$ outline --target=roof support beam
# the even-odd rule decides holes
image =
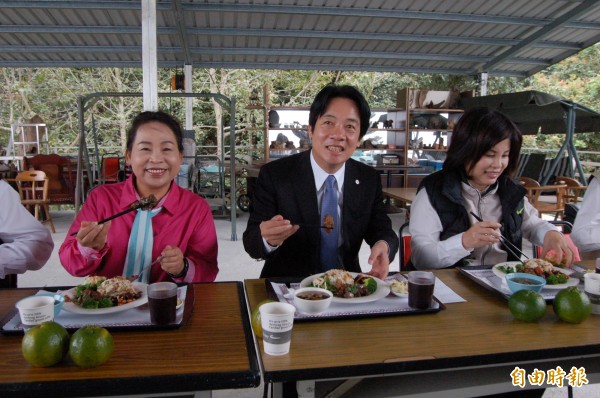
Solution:
[[[401,34],[338,31],[315,31],[271,29],[187,28],[184,24],[180,23],[177,28],[157,27],[157,35],[179,35],[184,51],[189,45],[188,35],[254,37],[303,38],[365,40],[442,43],[499,46],[516,46],[521,42],[516,39],[502,39],[496,38],[431,35],[423,35]],[[41,26],[19,25],[0,25],[0,33],[10,33],[71,34],[75,33],[86,34],[141,34],[141,27],[133,26]],[[549,41],[539,41],[532,43],[532,47],[574,50],[580,50],[584,48],[580,43]],[[181,16],[177,16],[178,20],[182,21]],[[190,56],[186,52],[186,57]]]
[[[470,14],[384,9],[351,7],[323,7],[249,4],[195,3],[183,3],[184,10],[242,13],[300,14],[313,15],[317,12],[321,15],[342,16],[370,17],[414,19],[421,20],[433,20],[482,23],[502,23],[512,25],[546,26],[553,21],[542,18],[527,18]],[[0,0],[0,7],[39,9],[106,9],[139,10],[139,3],[135,1],[99,0],[86,2],[69,0],[65,1],[54,0],[50,1],[32,0],[25,1],[19,0]],[[584,27],[588,23],[575,21],[565,24],[565,27],[580,28]],[[157,3],[157,9],[161,11],[172,9],[172,5],[167,2]],[[598,29],[598,23],[589,24],[589,29]],[[570,1],[575,4],[587,2],[582,0]],[[576,9],[582,7],[576,5]]]
[[[191,65],[192,60],[190,55],[188,38],[188,34],[186,29],[185,18],[182,5],[180,0],[173,0],[173,5],[175,12],[176,24],[178,28],[179,38],[181,45],[183,49],[184,57],[184,64]]]
[[[141,12],[142,16],[142,58],[143,80],[143,98],[144,110],[149,111],[154,111],[158,110],[158,86],[157,81],[158,77],[157,56],[156,23],[156,0],[142,0],[142,8]]]
[[[597,0],[586,0],[579,5],[568,12],[562,15],[533,34],[516,46],[509,48],[491,61],[481,67],[480,71],[486,71],[492,69],[497,65],[514,55],[525,48],[533,46],[534,43],[555,30],[559,27],[568,24],[589,10],[589,9],[598,5]]]

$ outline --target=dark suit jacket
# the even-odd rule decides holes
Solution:
[[[320,261],[320,229],[302,227],[273,252],[267,254],[260,232],[259,224],[278,214],[296,224],[321,225],[314,177],[310,162],[310,150],[266,164],[261,168],[255,189],[246,230],[243,235],[244,248],[253,258],[266,260],[260,277],[304,277],[322,272]],[[392,227],[390,219],[386,214],[379,173],[371,167],[351,159],[346,162],[343,193],[342,228],[343,243],[340,249],[343,264],[346,270],[354,272],[361,272],[358,255],[363,239],[371,246],[379,240],[384,240],[388,243],[390,262],[394,259],[398,246],[398,238]]]

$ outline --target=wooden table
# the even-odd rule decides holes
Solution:
[[[384,196],[397,200],[401,202],[406,206],[411,204],[415,197],[417,193],[417,188],[383,188],[382,191]]]
[[[410,206],[414,199],[417,193],[417,188],[383,188],[382,191],[384,197],[391,198],[395,200],[400,202],[402,207],[406,210],[406,220],[408,220],[410,216]]]
[[[59,397],[135,394],[141,394],[257,387],[260,382],[260,374],[241,281],[194,284],[195,300],[192,314],[188,322],[178,329],[153,331],[113,331],[114,353],[108,362],[96,368],[88,369],[79,368],[68,359],[53,367],[43,368],[32,368],[21,355],[21,335],[0,335],[0,397],[19,397],[30,396]],[[38,289],[2,289],[0,293],[0,312],[3,316],[13,309],[19,298],[35,293]]]
[[[568,373],[572,366],[585,367],[590,383],[600,381],[600,316],[591,315],[589,319],[578,325],[558,321],[550,305],[544,318],[539,323],[525,323],[513,319],[505,300],[496,293],[487,290],[453,269],[435,271],[436,275],[467,302],[448,304],[446,309],[434,314],[429,314],[341,320],[298,322],[294,325],[290,353],[280,357],[265,355],[260,341],[260,354],[266,383],[279,383],[289,381],[315,381],[392,376],[404,383],[394,393],[411,395],[410,385],[417,383],[412,393],[451,388],[442,384],[444,380],[462,384],[466,389],[493,383],[495,389],[485,390],[491,393],[516,390],[511,383],[510,371],[518,366],[530,372],[535,366],[546,371],[559,365]],[[264,280],[245,280],[249,306],[253,308],[267,297]],[[479,395],[472,390],[453,393],[446,391],[446,396]],[[437,374],[438,378],[427,379],[430,374]],[[383,383],[378,377],[376,384]],[[463,371],[462,376],[453,377]]]

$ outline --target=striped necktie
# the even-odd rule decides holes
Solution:
[[[338,204],[338,195],[336,178],[332,175],[329,175],[324,183],[325,189],[322,197],[321,210],[321,225],[323,225],[324,216],[329,215],[333,217],[333,224],[334,228],[332,230],[321,228],[321,264],[324,271],[331,269],[338,268],[338,233],[339,229]]]

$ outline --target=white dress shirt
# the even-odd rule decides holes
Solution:
[[[597,173],[591,181],[585,193],[576,216],[571,234],[572,240],[582,253],[596,251],[600,250],[600,173]]]
[[[9,185],[4,181],[0,180],[0,233],[0,239],[3,243],[0,247],[0,279],[9,274],[23,273],[28,270],[36,270],[41,268],[47,261],[52,253],[54,245],[50,231],[30,214],[21,204],[19,194]]]

